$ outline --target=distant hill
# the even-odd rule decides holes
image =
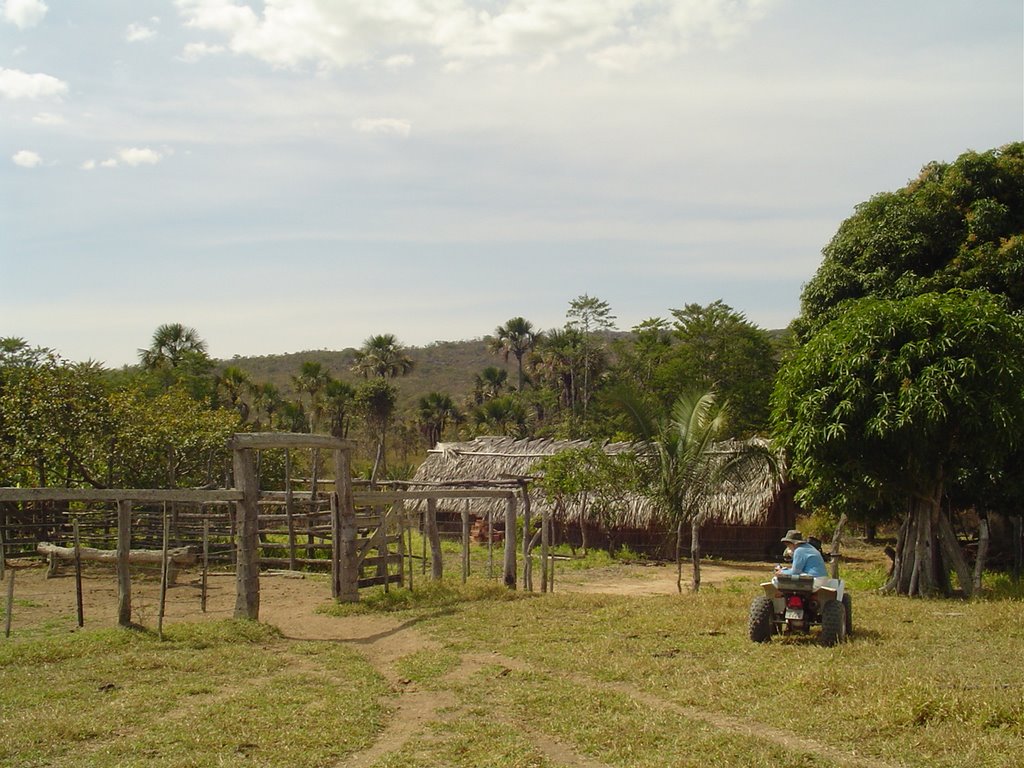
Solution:
[[[436,342],[424,347],[408,347],[405,351],[414,362],[414,367],[409,374],[394,381],[399,391],[398,408],[400,412],[414,409],[419,398],[432,391],[447,392],[459,405],[472,395],[474,376],[488,366],[506,367],[511,382],[515,377],[515,361],[510,359],[508,367],[502,357],[488,352],[486,338],[464,341]],[[319,362],[334,378],[356,385],[363,379],[351,371],[356,349],[349,348],[339,351],[315,350],[284,354],[249,357],[237,356],[229,360],[218,361],[219,368],[229,365],[240,367],[255,382],[272,382],[289,398],[294,395],[292,377],[297,375],[304,362]]]
[[[419,398],[433,391],[448,393],[459,406],[472,396],[475,376],[488,366],[504,367],[508,371],[510,384],[516,380],[516,367],[514,357],[506,363],[502,357],[488,352],[488,337],[473,340],[436,342],[424,347],[407,347],[406,352],[415,363],[411,373],[394,381],[399,391],[398,404],[399,413],[414,410]],[[351,347],[340,351],[314,350],[285,354],[248,357],[237,356],[229,360],[218,361],[218,368],[233,364],[246,372],[253,382],[273,382],[287,398],[295,396],[292,378],[298,374],[303,363],[309,361],[320,363],[334,378],[356,385],[362,378],[350,370],[357,351]],[[767,331],[777,347],[783,348],[791,342],[791,333],[785,329]],[[623,338],[629,336],[629,332],[611,332],[608,337]]]

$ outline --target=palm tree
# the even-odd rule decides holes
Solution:
[[[506,385],[508,375],[506,370],[493,366],[489,366],[474,377],[474,401],[478,406],[486,400],[499,396]]]
[[[583,343],[582,335],[577,329],[555,329],[546,334],[538,345],[535,366],[542,380],[546,381],[548,387],[557,392],[560,405],[571,410],[575,408],[577,387],[575,373],[578,362],[582,355]]]
[[[299,375],[292,378],[293,383],[297,392],[309,394],[310,398],[310,432],[316,432],[319,426],[324,412],[323,393],[332,378],[319,362],[307,361],[302,363]]]
[[[371,430],[377,438],[377,449],[371,476],[371,483],[375,482],[379,475],[386,474],[386,438],[387,428],[395,409],[397,394],[396,389],[383,378],[374,378],[360,385],[355,392],[355,405],[364,415]]]
[[[752,442],[737,444],[726,453],[716,444],[724,437],[728,413],[727,403],[717,401],[714,391],[683,393],[676,401],[667,418],[652,419],[636,399],[620,395],[620,400],[629,410],[648,449],[650,479],[649,494],[661,503],[676,526],[677,589],[682,592],[682,567],[681,556],[683,525],[691,524],[692,589],[698,591],[700,584],[700,554],[699,531],[706,517],[709,499],[727,482],[748,476],[759,467],[777,474],[776,459],[766,447]]]
[[[179,323],[160,325],[154,332],[149,349],[138,349],[140,361],[146,369],[153,370],[165,366],[176,368],[189,353],[207,356],[207,343],[201,338],[195,328],[187,327]]]
[[[327,383],[325,393],[326,397],[325,408],[326,415],[330,420],[330,431],[333,436],[339,438],[347,438],[349,430],[355,395],[354,387],[345,382],[332,379]]]
[[[250,411],[250,406],[243,398],[243,393],[251,389],[251,383],[247,374],[237,366],[227,366],[216,378],[215,382],[217,394],[225,398],[230,406],[238,411],[242,422],[247,421]]]
[[[430,448],[434,448],[441,438],[448,422],[459,415],[453,400],[448,394],[437,392],[432,392],[419,399],[419,409],[418,420],[422,431],[427,440]]]
[[[274,415],[282,406],[282,399],[279,388],[271,382],[251,385],[251,396],[257,412],[257,424],[260,410],[267,415],[267,427],[273,430]]]
[[[524,383],[523,358],[526,353],[534,349],[538,342],[543,336],[542,332],[535,330],[531,322],[522,317],[515,317],[510,319],[503,325],[497,327],[494,333],[495,337],[490,344],[492,351],[498,354],[502,354],[507,363],[510,354],[516,358],[518,374],[518,390],[522,392]]]
[[[406,375],[412,370],[414,364],[411,358],[406,355],[401,345],[394,334],[382,334],[369,337],[364,341],[362,346],[355,354],[355,359],[352,369],[367,378],[376,377],[388,379]]]
[[[527,436],[529,416],[520,399],[513,395],[505,395],[485,401],[473,411],[473,417],[477,427],[487,429],[491,433],[505,436],[522,437]]]

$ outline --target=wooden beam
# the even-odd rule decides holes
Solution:
[[[353,496],[356,504],[362,506],[371,506],[399,501],[420,500],[425,499],[429,500],[488,499],[506,499],[516,494],[516,490],[480,489],[450,489],[446,490],[398,491],[367,492],[363,491],[355,492]]]
[[[108,502],[133,501],[141,503],[156,502],[185,502],[200,503],[231,502],[241,500],[242,491],[234,489],[208,490],[176,489],[94,489],[72,488],[15,488],[5,487],[0,489],[0,502],[60,501]]]
[[[356,446],[354,441],[344,440],[327,435],[317,434],[265,432],[261,433],[238,433],[228,440],[228,447],[233,450],[250,449],[285,449],[318,448],[322,449],[346,451],[351,450]]]

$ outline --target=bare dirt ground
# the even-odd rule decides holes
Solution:
[[[260,619],[279,628],[285,637],[296,641],[325,640],[345,642],[367,659],[398,693],[393,716],[373,747],[339,764],[347,768],[368,768],[424,731],[429,723],[449,717],[457,702],[454,692],[422,691],[399,676],[394,663],[403,656],[438,645],[409,623],[384,615],[362,615],[340,618],[317,614],[317,608],[330,601],[330,585],[326,577],[272,573],[262,576]],[[9,567],[0,602],[5,608],[11,569],[15,572],[12,633],[29,633],[42,626],[77,632],[77,605],[74,569],[65,565],[58,577],[46,578],[46,568],[36,561],[21,561]],[[837,752],[802,737],[724,715],[681,707],[623,682],[609,686],[632,697],[639,706],[668,710],[688,719],[704,722],[715,728],[768,741],[845,766],[885,768],[885,764],[849,753]],[[582,571],[560,570],[556,576],[556,590],[642,596],[677,593],[675,565],[614,567]],[[207,612],[200,609],[199,575],[183,571],[166,597],[164,626],[179,622],[231,617],[234,608],[235,580],[230,572],[208,577]],[[84,569],[82,607],[86,628],[116,625],[117,599],[116,580],[111,566],[97,566]],[[133,620],[150,628],[156,628],[159,605],[159,581],[153,573],[141,573],[132,580]],[[569,768],[605,768],[605,765],[539,732],[532,737],[536,747],[552,764]],[[707,564],[702,566],[702,585],[722,585],[735,578],[754,584],[770,571],[770,564]],[[490,654],[464,654],[459,665],[446,676],[452,681],[463,680],[488,665],[500,664],[510,669],[526,669],[523,662]],[[690,577],[689,569],[683,568],[684,590]]]

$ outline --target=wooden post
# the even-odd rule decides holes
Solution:
[[[469,501],[468,497],[465,501],[461,516],[462,528],[462,582],[464,585],[467,581],[469,573],[470,547]]]
[[[504,585],[511,589],[515,589],[517,585],[516,540],[516,510],[517,504],[515,494],[510,492],[506,501],[505,524],[504,571]]]
[[[201,610],[204,614],[207,610],[208,569],[209,571],[209,526],[210,522],[204,510],[203,529],[202,555],[201,590]]]
[[[285,506],[288,534],[289,567],[292,571],[297,570],[296,545],[296,535],[294,519],[294,502],[292,486],[290,449],[285,449]]]
[[[389,548],[387,540],[387,515],[384,505],[373,508],[379,519],[378,547],[376,549],[378,558],[378,562],[376,574],[378,578],[384,577],[384,592],[389,593],[389,584],[387,578],[389,574],[389,566],[387,558],[389,552]]]
[[[5,569],[6,565],[5,560],[4,534],[6,523],[6,515],[0,511],[0,583],[3,579],[5,574]]]
[[[77,623],[80,628],[84,626],[83,596],[82,591],[82,579],[80,547],[79,522],[77,516],[73,521],[73,530],[75,557],[76,591],[77,615]]]
[[[488,578],[493,580],[494,576],[493,545],[494,532],[493,523],[493,509],[490,508],[490,502],[489,500],[487,514],[488,536]]]
[[[169,559],[168,555],[170,532],[170,520],[165,503],[163,515],[163,532],[161,566],[161,575],[159,605],[158,616],[158,637],[162,642],[163,638],[163,634],[162,630],[166,604],[166,596],[169,578],[168,579]]]
[[[334,453],[334,461],[336,512],[338,519],[339,561],[338,577],[336,583],[336,599],[345,602],[359,602],[358,585],[359,572],[356,545],[357,532],[350,463],[350,451],[346,448],[335,448]]]
[[[258,620],[260,600],[258,530],[258,489],[253,451],[247,448],[236,448],[233,453],[233,461],[235,485],[242,493],[242,500],[235,502],[236,558],[236,597],[234,618]]]
[[[404,527],[405,517],[404,502],[400,499],[393,503],[392,508],[392,514],[396,515],[397,529],[397,544],[399,585],[404,587],[405,581],[405,531]]]
[[[410,520],[406,519],[406,527],[408,534],[408,547],[407,551],[408,555],[408,575],[409,589],[413,590],[413,574],[414,570],[413,565],[413,526]],[[406,514],[404,509],[403,505],[403,514]]]
[[[341,518],[338,510],[340,506],[337,493],[332,493],[329,498],[330,502],[331,546],[332,597],[339,598],[341,587]]]
[[[530,547],[531,539],[531,513],[530,502],[525,481],[520,481],[520,487],[523,503],[524,529],[523,548],[523,584],[524,590],[533,591],[532,570],[532,559]]]
[[[550,559],[549,591],[553,593],[555,588],[555,565],[556,559],[552,552]],[[553,542],[555,536],[554,519],[549,516],[548,522],[551,528],[549,534]]]
[[[132,606],[131,601],[131,585],[129,556],[131,545],[131,514],[132,502],[127,500],[117,501],[117,570],[118,592],[118,622],[121,627],[131,627]]]
[[[549,535],[550,515],[548,507],[545,506],[542,512],[541,529],[541,593],[548,593],[549,569]]]
[[[12,568],[10,574],[8,583],[7,596],[5,626],[5,637],[10,637],[11,630],[14,594],[14,584],[16,571]]]
[[[443,577],[443,563],[440,540],[437,523],[436,510],[436,499],[432,498],[427,498],[427,512],[426,519],[427,535],[429,539],[431,552],[431,578],[435,581],[440,581]]]

